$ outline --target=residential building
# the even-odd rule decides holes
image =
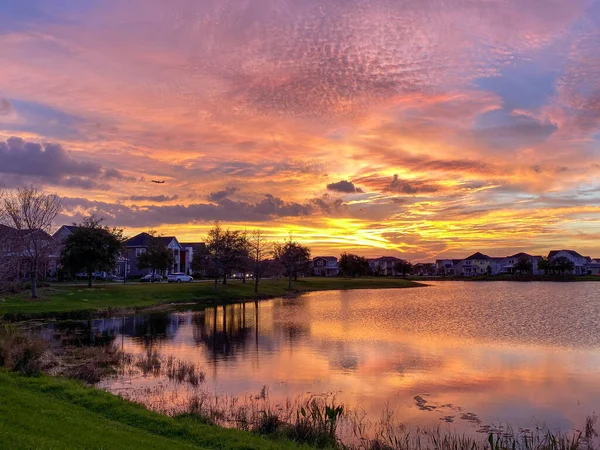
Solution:
[[[1,275],[13,279],[29,278],[33,272],[33,267],[31,262],[34,255],[38,262],[38,276],[45,277],[54,275],[57,269],[56,246],[55,241],[49,234],[44,231],[39,229],[31,230],[19,230],[15,228],[0,224],[0,257],[3,270]]]
[[[587,267],[592,261],[592,258],[583,256],[577,252],[572,250],[552,250],[548,255],[548,260],[551,261],[561,257],[565,257],[573,263],[574,268],[571,274],[576,275],[584,275],[588,273]]]
[[[530,262],[532,268],[530,274],[535,275],[539,275],[544,273],[538,268],[538,264],[542,257],[540,256],[533,256],[526,253],[521,252],[514,255],[501,259],[499,263],[499,270],[498,274],[510,274],[515,273],[515,266],[521,260],[526,260]]]
[[[464,276],[470,276],[483,275],[491,272],[491,259],[490,257],[479,252],[477,252],[455,265],[455,275]]]
[[[372,259],[368,260],[370,268],[373,273],[378,275],[389,276],[395,276],[400,274],[395,271],[395,265],[399,262],[405,261],[396,257],[385,256],[380,258]]]
[[[318,276],[326,276],[330,277],[334,276],[338,276],[340,271],[337,257],[329,256],[322,256],[313,258],[312,263],[312,269],[313,275]]]
[[[458,263],[462,261],[461,259],[439,259],[435,262],[437,274],[441,276],[455,276],[455,267]]]
[[[181,272],[188,273],[190,268],[187,264],[188,258],[185,254],[182,256],[185,251],[175,236],[163,237],[164,236],[154,237],[149,234],[144,232],[137,235],[129,239],[125,243],[125,248],[123,264],[127,264],[128,268],[127,276],[142,276],[150,273],[150,269],[140,269],[137,262],[142,255],[146,253],[152,239],[155,238],[160,239],[165,246],[172,251],[174,261],[172,267],[167,272],[167,274]]]
[[[192,263],[195,257],[199,255],[207,255],[207,248],[205,243],[180,243],[183,250],[184,259],[182,267],[186,267],[188,275],[193,275]],[[201,263],[201,268],[197,269],[194,273],[202,277],[207,276],[208,266],[208,262],[206,259],[202,265]]]

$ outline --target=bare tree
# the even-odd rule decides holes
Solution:
[[[274,253],[275,257],[285,269],[288,280],[288,289],[292,290],[292,280],[297,280],[298,274],[301,272],[306,272],[310,264],[310,249],[293,240],[291,233],[289,238],[281,244],[275,244],[275,248]]]
[[[264,234],[260,229],[256,229],[251,233],[248,241],[250,257],[253,269],[255,282],[254,292],[258,293],[259,282],[264,270],[265,261],[273,252],[273,247],[272,243],[266,240]]]
[[[53,249],[52,238],[49,234],[53,222],[62,208],[62,200],[57,195],[44,193],[33,187],[26,187],[4,195],[2,203],[6,224],[16,230],[11,245],[16,245],[19,259],[26,265],[25,269],[29,271],[31,279],[31,298],[37,298],[37,287],[39,274],[44,262],[47,262],[49,256]]]

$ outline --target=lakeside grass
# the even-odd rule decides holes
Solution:
[[[78,286],[69,287],[57,285],[42,289],[39,298],[35,300],[30,299],[27,292],[10,296],[0,299],[0,315],[13,319],[41,317],[66,314],[85,315],[104,311],[113,312],[126,309],[137,309],[176,303],[193,303],[206,306],[247,300],[272,298],[289,295],[287,280],[264,280],[260,283],[259,294],[254,294],[254,286],[251,280],[246,283],[231,280],[225,285],[219,284],[219,290],[215,291],[211,282],[201,282],[177,284],[162,283],[121,285],[111,284],[98,285],[90,289]],[[422,286],[424,285],[400,278],[386,278],[380,277],[351,279],[347,278],[315,278],[303,278],[293,283],[293,293],[299,293],[316,291],[362,289],[405,288]]]
[[[251,433],[204,424],[192,418],[175,418],[151,412],[140,406],[100,390],[84,386],[78,382],[47,376],[29,378],[0,370],[0,448],[41,449],[75,448],[96,449],[259,449],[298,449],[303,448],[289,441],[272,441]]]

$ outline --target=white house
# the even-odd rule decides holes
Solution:
[[[592,261],[591,257],[586,257],[581,255],[577,252],[572,250],[555,250],[550,252],[548,256],[548,260],[551,261],[562,257],[566,258],[571,261],[574,265],[573,275],[584,275],[588,273],[588,265],[590,265]]]
[[[315,257],[312,262],[313,268],[313,274],[316,276],[335,276],[339,275],[340,270],[337,258],[332,256],[325,256],[323,257]]]
[[[479,252],[474,254],[456,264],[454,268],[455,275],[470,276],[483,275],[488,273],[488,271],[491,271],[491,259],[490,257]]]
[[[505,258],[501,258],[498,264],[499,266],[499,272],[492,272],[495,274],[511,274],[515,271],[514,266],[521,260],[526,260],[530,262],[532,268],[530,273],[533,275],[539,275],[544,273],[538,268],[538,264],[542,257],[540,256],[533,256],[526,253],[521,252],[514,255]]]

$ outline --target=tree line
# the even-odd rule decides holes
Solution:
[[[57,258],[63,272],[71,274],[85,273],[91,288],[94,272],[112,272],[124,254],[126,239],[122,228],[104,226],[103,219],[90,215],[77,223],[58,249],[50,234],[53,223],[63,209],[62,199],[57,195],[45,193],[31,186],[6,192],[0,185],[0,226],[6,227],[0,233],[0,291],[5,290],[16,280],[27,277],[31,283],[31,297],[37,299],[39,278],[46,275],[48,261],[52,255]],[[258,294],[260,281],[268,267],[273,272],[285,275],[288,279],[288,288],[292,289],[292,281],[309,269],[311,260],[310,249],[294,240],[291,235],[283,242],[270,242],[262,230],[245,231],[225,229],[218,222],[208,231],[205,248],[195,252],[192,262],[192,271],[204,271],[214,279],[216,291],[220,279],[224,285],[235,270],[241,272],[245,283],[246,273],[252,272],[254,277],[254,291]],[[173,254],[156,232],[150,231],[151,238],[145,251],[137,260],[138,269],[150,269],[153,273],[168,271],[173,265]]]

